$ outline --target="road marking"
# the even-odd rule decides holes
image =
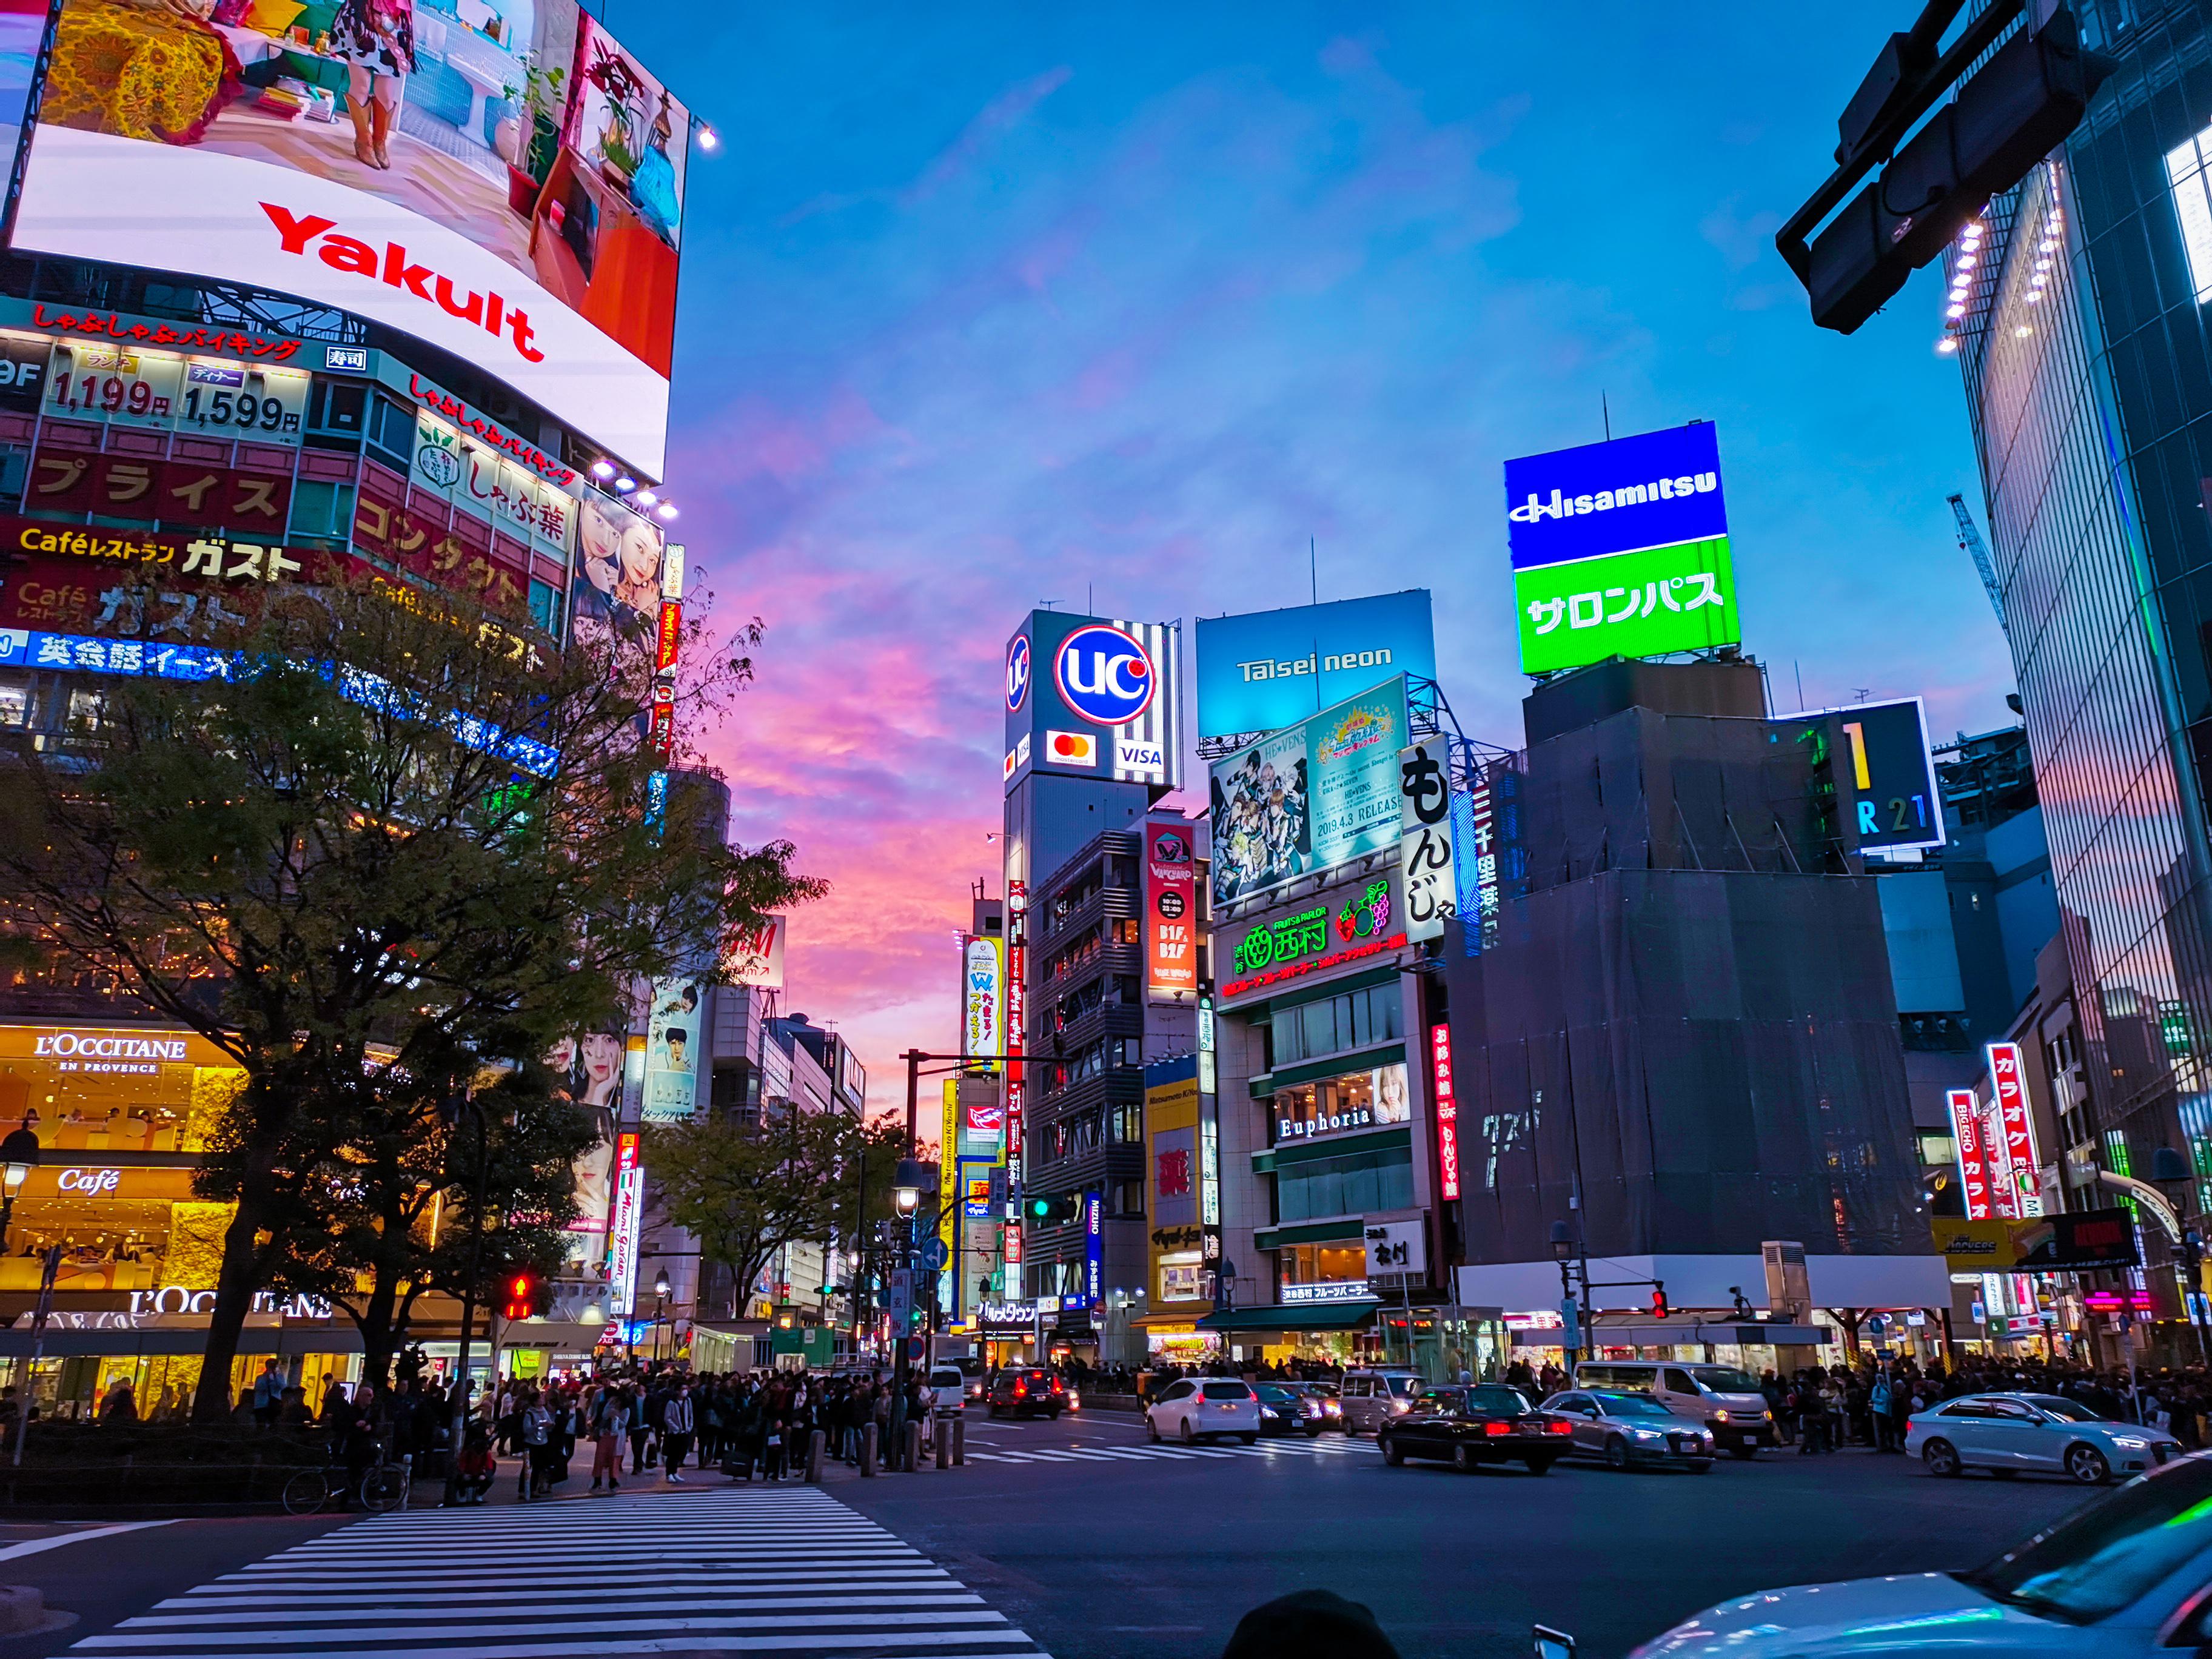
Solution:
[[[172,1524],[170,1519],[110,1524],[82,1529],[62,1534],[17,1543],[0,1549],[0,1560],[10,1559],[47,1551],[85,1540]]]
[[[506,1509],[398,1516],[364,1521],[200,1586],[76,1644],[72,1653],[112,1659],[577,1659],[612,1650],[820,1656],[853,1650],[907,1659],[1047,1659],[1036,1642],[963,1584],[884,1529],[820,1492],[800,1489],[612,1498],[603,1504],[550,1505],[526,1515]],[[592,1563],[596,1587],[580,1581],[577,1561]]]

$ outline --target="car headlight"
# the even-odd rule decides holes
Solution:
[[[1636,1428],[1632,1431],[1633,1437],[1639,1441],[1656,1441],[1663,1438],[1660,1431],[1641,1428]]]
[[[1731,1413],[1723,1407],[1716,1411],[1715,1417],[1717,1421],[1725,1422],[1729,1421],[1731,1418]]]
[[[2142,1449],[2146,1448],[2152,1443],[2143,1438],[2119,1436],[2114,1436],[2112,1442],[2115,1446],[2132,1449]]]

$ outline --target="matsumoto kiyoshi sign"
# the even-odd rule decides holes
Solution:
[[[1715,431],[1708,422],[1506,462],[1507,518],[1522,668],[1532,674],[1612,659],[1647,657],[1735,643],[1741,640]]]

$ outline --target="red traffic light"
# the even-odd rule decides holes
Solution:
[[[535,1316],[541,1311],[543,1279],[535,1273],[525,1272],[514,1274],[507,1284],[501,1316],[508,1321],[526,1319]]]
[[[1656,1318],[1663,1319],[1668,1316],[1669,1308],[1663,1288],[1655,1287],[1651,1298],[1652,1313]]]

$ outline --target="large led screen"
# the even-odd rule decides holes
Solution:
[[[12,234],[17,249],[154,267],[295,295],[404,331],[476,364],[651,478],[662,471],[690,113],[571,0],[176,0],[166,5],[63,0]]]
[[[1405,745],[1407,720],[1405,678],[1401,674],[1213,763],[1209,769],[1212,817],[1212,895],[1218,904],[1273,890],[1304,875],[1328,871],[1363,854],[1397,846],[1401,833],[1398,750]]]

